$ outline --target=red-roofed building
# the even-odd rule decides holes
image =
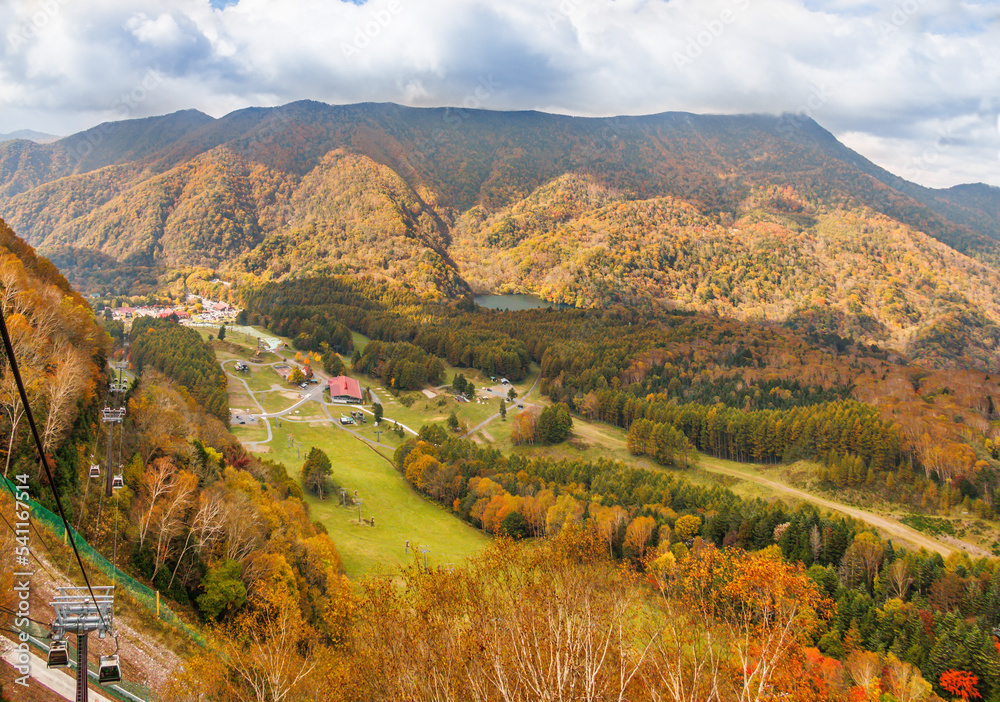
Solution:
[[[361,403],[362,399],[362,395],[360,385],[358,381],[345,375],[329,378],[328,383],[331,399],[333,402],[354,403]]]

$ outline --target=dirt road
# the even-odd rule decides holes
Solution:
[[[818,496],[755,474],[729,468],[713,463],[710,457],[702,456],[698,467],[709,472],[722,474],[763,485],[776,492],[860,519],[875,527],[892,539],[947,556],[956,549],[905,525],[896,520],[846,505],[828,500]]]

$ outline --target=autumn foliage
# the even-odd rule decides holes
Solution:
[[[964,700],[982,697],[977,688],[978,677],[970,672],[950,669],[942,673],[940,680],[941,687],[951,694],[960,697]]]

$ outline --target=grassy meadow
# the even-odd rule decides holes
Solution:
[[[421,392],[410,393],[415,400],[409,408],[385,389],[372,386],[384,405],[387,421],[377,428],[369,415],[366,424],[342,428],[337,420],[349,409],[342,405],[327,404],[332,422],[316,402],[302,406],[299,414],[270,419],[274,438],[269,444],[257,444],[257,454],[284,464],[292,477],[298,479],[302,464],[313,446],[324,450],[331,459],[334,482],[361,498],[360,521],[358,507],[341,507],[339,492],[323,500],[307,495],[311,517],[324,525],[341,554],[347,575],[354,578],[372,574],[392,574],[402,565],[411,564],[415,548],[428,547],[427,562],[432,566],[457,563],[482,549],[491,538],[457,519],[445,509],[418,495],[392,466],[392,453],[405,439],[388,430],[393,419],[416,429],[433,419],[447,417],[435,403],[443,400],[470,421],[491,414],[485,406],[472,403],[457,404],[447,393],[431,400]],[[298,401],[298,389],[287,384],[271,368],[254,368],[250,375],[235,373],[235,360],[249,357],[250,343],[227,334],[226,341],[213,343],[227,373],[246,380],[257,400],[269,413],[283,411]],[[257,425],[235,425],[232,433],[246,443],[265,441],[266,431],[261,420]],[[230,380],[230,405],[239,408],[253,407],[242,383]],[[363,385],[372,385],[372,379],[355,375]],[[436,412],[425,411],[424,406],[433,403]],[[365,338],[356,338],[356,345],[363,347]],[[375,517],[375,527],[366,520]],[[374,447],[362,439],[382,445]]]

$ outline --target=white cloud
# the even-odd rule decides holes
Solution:
[[[125,26],[139,41],[157,44],[168,44],[177,42],[181,37],[181,30],[174,18],[168,14],[161,14],[155,19],[150,19],[143,13],[139,13],[126,21]]]
[[[804,111],[878,164],[928,184],[948,185],[972,178],[1000,185],[996,121],[1000,95],[1000,12],[995,2],[948,0],[633,0],[370,0],[362,5],[331,0],[240,0],[237,4],[194,0],[20,1],[0,7],[0,26],[7,28],[5,48],[0,50],[0,132],[30,127],[66,134],[103,120],[143,116],[192,107],[217,115],[248,105],[275,105],[306,98],[329,102],[392,101],[415,105],[462,105],[485,79],[495,86],[481,106],[493,109],[538,109],[585,115],[639,114],[673,110],[726,113]],[[121,98],[140,86],[152,68],[162,77],[155,90],[123,111]],[[935,162],[919,170],[910,166],[928,152]],[[937,129],[952,129],[943,150]]]

